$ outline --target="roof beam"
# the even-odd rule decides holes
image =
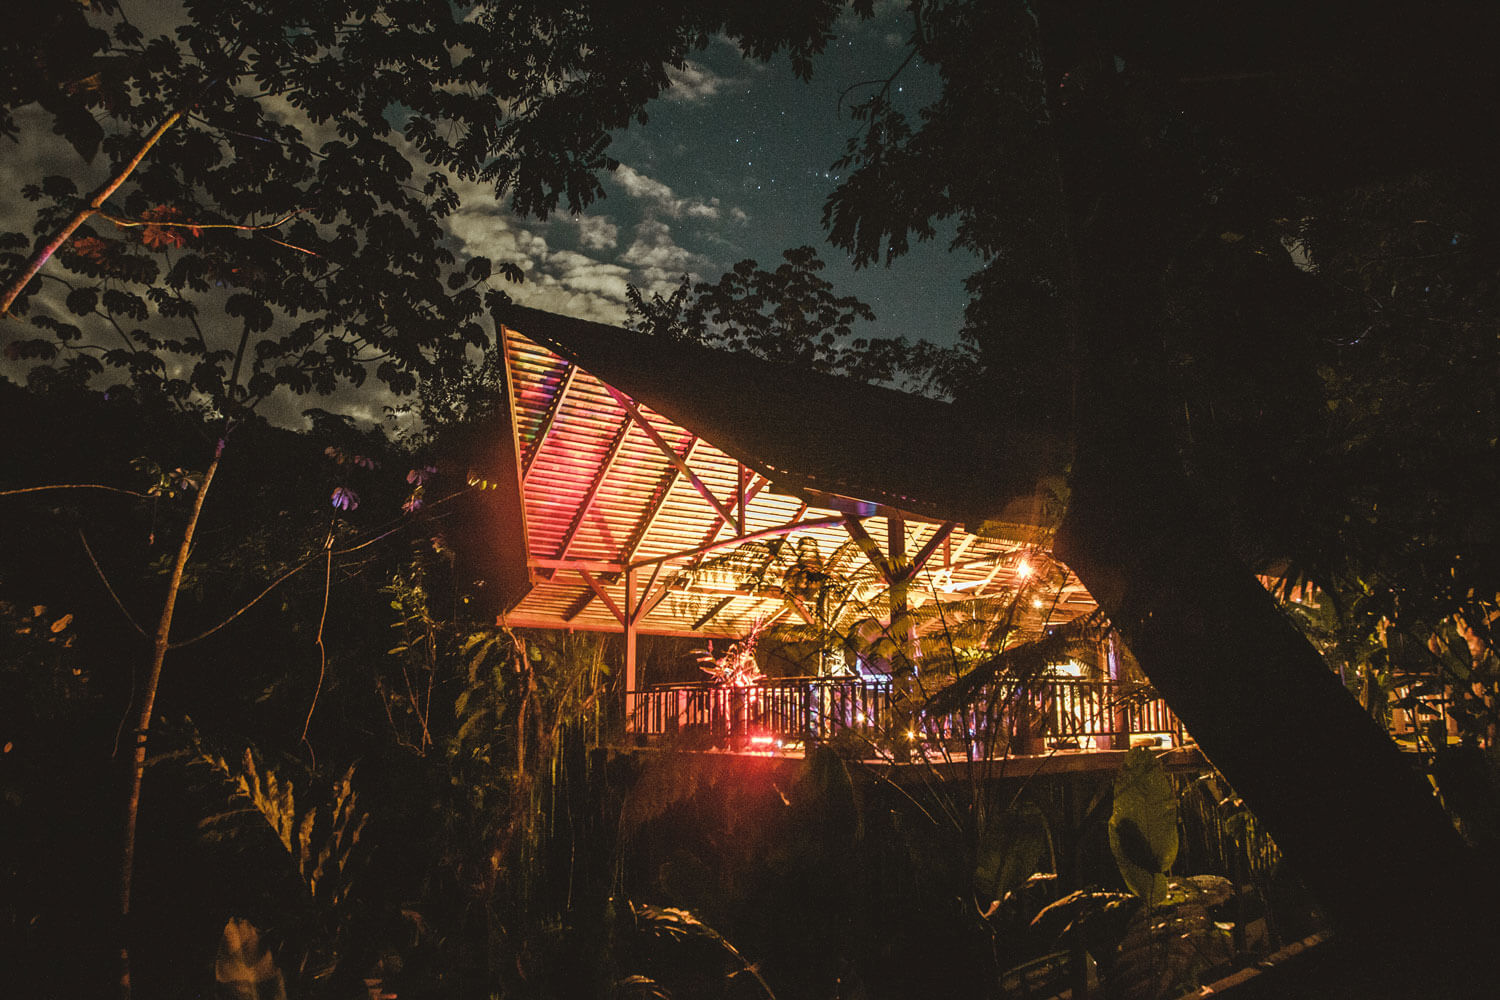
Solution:
[[[735,493],[736,503],[736,525],[738,534],[743,534],[746,529],[746,509],[748,501],[747,490],[748,481],[747,477],[748,471],[744,463],[736,462],[736,489]]]
[[[627,618],[615,601],[600,582],[587,570],[580,567],[576,570],[590,588],[606,606],[622,626],[627,625]]]
[[[582,619],[569,623],[564,623],[544,615],[528,614],[508,614],[497,616],[496,626],[515,628],[531,628],[553,630],[563,629],[620,634],[620,626],[613,622],[603,624],[591,619]],[[706,631],[695,631],[684,628],[641,628],[635,630],[638,635],[658,635],[701,639],[706,636],[730,638],[738,638],[738,634],[728,628]]]
[[[579,369],[576,364],[568,363],[558,387],[554,392],[543,415],[529,453],[525,457],[521,472],[521,477],[523,482],[546,441],[556,417],[573,384]]]
[[[665,440],[660,433],[645,417],[632,400],[613,386],[604,382],[605,387],[614,399],[624,408],[626,412],[642,429],[667,458],[691,484],[725,522],[734,524],[734,513],[722,503]]]
[[[576,560],[541,557],[529,558],[527,565],[534,569],[585,571],[600,574],[619,574],[624,572],[626,568],[624,564],[595,560]]]
[[[836,516],[794,522],[764,529],[746,534],[635,562],[631,566],[643,566],[661,562],[667,562],[690,557],[750,541],[787,534],[797,531],[840,524],[843,518]]]
[[[957,526],[957,522],[947,522],[938,528],[911,560],[911,564],[903,569],[902,574],[907,580],[912,579],[925,565],[937,549],[941,545],[948,539]]]
[[[744,508],[771,482],[768,478],[760,477],[758,482],[753,483],[748,490],[744,488],[744,480],[737,485],[737,506],[741,512],[738,538],[744,538]],[[734,526],[721,520],[713,523],[705,533],[699,547],[704,547],[704,552],[708,551],[707,547],[714,545],[724,528]],[[805,503],[792,520],[798,520],[806,509]],[[702,562],[702,552],[694,561],[694,567]]]
[[[665,504],[677,479],[681,475],[681,471],[677,466],[669,464],[660,481],[651,504],[632,530],[621,552],[620,557],[622,563],[628,563],[646,537]],[[698,436],[694,435],[690,440],[682,457],[684,462],[689,461],[701,440]]]
[[[878,544],[870,535],[859,518],[851,514],[844,514],[840,519],[848,533],[869,561],[876,569],[887,584],[897,583],[897,575],[889,560]]]
[[[797,596],[788,592],[783,592],[781,596],[788,606],[807,624],[816,624],[815,619],[806,607],[803,601]]]
[[[731,595],[723,598],[711,607],[706,613],[695,620],[691,627],[693,631],[699,630],[727,606],[733,602],[735,595]]]
[[[620,453],[627,436],[631,422],[627,419],[622,421],[588,489],[580,502],[572,520],[558,547],[556,558],[565,560],[569,548],[577,534]]]
[[[646,595],[641,601],[634,618],[637,622],[642,620],[654,610],[673,588],[670,581],[665,581],[663,585],[654,592],[650,592],[648,586]]]

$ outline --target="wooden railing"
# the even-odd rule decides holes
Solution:
[[[1179,723],[1161,699],[1143,685],[1061,677],[997,683],[980,689],[963,709],[939,714],[918,711],[906,732],[894,732],[892,682],[885,678],[849,677],[766,678],[748,687],[726,687],[703,683],[663,684],[627,694],[631,733],[646,739],[674,737],[693,745],[772,750],[789,744],[806,746],[852,736],[886,748],[904,741],[972,758],[1065,749],[1088,750],[1122,749],[1141,741],[1180,746],[1186,740]]]

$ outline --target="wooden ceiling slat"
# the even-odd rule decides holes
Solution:
[[[556,558],[563,559],[567,558],[569,548],[600,490],[611,471],[617,458],[631,424],[628,418],[620,424],[608,451],[598,466],[596,473],[587,490],[577,505],[576,512],[556,550]]]
[[[694,471],[671,448],[656,429],[642,414],[632,401],[622,393],[612,387],[607,387],[614,398],[642,428],[668,459],[712,506],[726,522],[733,522],[733,515],[713,494]]]
[[[523,463],[522,478],[524,482],[536,458],[541,452],[557,414],[576,377],[578,370],[576,365],[570,364],[565,369],[562,379],[540,419],[536,433]]]
[[[1017,542],[974,535],[955,524],[912,515],[890,506],[827,493],[782,494],[763,474],[715,444],[598,378],[585,367],[588,358],[569,359],[509,328],[505,329],[514,434],[521,453],[523,515],[531,556],[524,562],[533,587],[504,620],[528,626],[620,630],[628,619],[641,633],[719,635],[746,629],[758,615],[813,620],[802,600],[780,589],[780,563],[762,567],[765,586],[735,594],[722,588],[735,585],[734,574],[696,572],[704,557],[747,544],[756,549],[745,572],[754,577],[756,561],[767,558],[765,540],[794,535],[819,556],[822,571],[858,582],[857,602],[875,601],[874,614],[881,615],[878,592],[898,576],[907,584],[922,574],[936,600],[965,600],[1016,584],[1002,561],[1016,551]],[[885,538],[891,517],[907,520],[912,560],[895,565],[873,538]],[[631,608],[623,605],[621,576],[630,568],[650,568]],[[1070,583],[1057,594],[1069,617],[1087,610],[1092,601]]]

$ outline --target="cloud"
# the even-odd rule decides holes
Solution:
[[[607,216],[581,215],[573,219],[578,228],[579,244],[586,249],[595,250],[612,250],[617,246],[618,236],[618,228]]]
[[[718,198],[698,199],[679,197],[669,186],[623,164],[614,172],[613,177],[627,195],[645,203],[645,207],[672,219],[686,218],[713,221],[721,219],[726,214]],[[731,208],[727,213],[732,220],[741,223],[748,221],[748,215],[740,208]]]
[[[647,219],[636,227],[633,241],[620,257],[639,278],[635,283],[646,293],[669,293],[684,274],[701,281],[703,269],[711,265],[709,258],[680,246],[675,240],[668,225],[661,221]]]
[[[447,219],[447,227],[464,252],[474,256],[484,256],[496,261],[514,261],[525,271],[531,270],[550,253],[550,247],[547,238],[524,227],[489,195],[488,189],[477,185],[461,183],[456,185],[462,198],[462,207]]]
[[[700,63],[687,59],[682,67],[668,67],[667,74],[672,86],[661,96],[667,100],[682,103],[697,103],[709,100],[735,81],[717,73]]]

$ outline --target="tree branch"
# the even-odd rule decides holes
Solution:
[[[326,649],[324,641],[324,633],[331,590],[331,574],[333,562],[333,534],[331,529],[325,544],[326,558],[325,584],[322,608],[316,639],[316,643],[320,656],[319,672],[317,682],[304,724],[301,736],[301,743],[307,747],[314,767],[316,767],[315,754],[307,736],[326,672]]]
[[[145,139],[133,157],[119,168],[114,175],[101,186],[84,206],[45,244],[35,252],[22,272],[0,293],[0,317],[10,316],[13,303],[30,282],[85,221],[101,211],[106,202],[134,172],[160,140],[222,77],[214,76],[205,81],[184,104],[180,106],[159,123]],[[245,47],[242,43],[230,59],[237,62]]]
[[[139,220],[126,219],[111,215],[100,210],[94,213],[103,219],[121,228],[141,228],[145,227],[166,228],[185,228],[194,230],[211,229],[225,229],[245,231],[256,231],[277,228],[305,210],[296,209],[274,222],[262,224],[185,222],[179,221],[139,219]]]
[[[319,557],[315,555],[307,558],[301,563],[287,571],[267,586],[258,594],[215,626],[191,638],[172,643],[168,649],[175,650],[192,645],[218,632],[242,616],[283,583],[313,563]]]
[[[53,484],[4,490],[0,490],[0,497],[34,493],[57,490],[97,490],[116,493],[141,499],[150,499],[150,494],[99,484]]]
[[[138,633],[144,637],[148,635],[143,628],[134,618],[127,609],[110,583],[93,553],[89,545],[82,529],[78,530],[79,537],[85,551],[97,575],[116,606],[128,622]]]

